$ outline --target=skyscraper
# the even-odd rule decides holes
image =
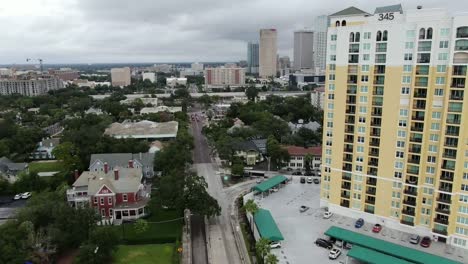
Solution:
[[[253,74],[258,74],[259,70],[259,46],[258,42],[248,42],[247,47],[247,72]]]
[[[312,69],[314,66],[313,55],[314,57],[314,32],[310,30],[302,30],[294,32],[294,70],[308,69]]]
[[[323,157],[321,196],[321,206],[326,206],[333,212],[355,218],[364,218],[366,222],[377,223],[402,231],[437,237],[448,244],[468,248],[468,127],[468,97],[463,96],[467,86],[468,46],[468,14],[453,15],[442,9],[425,9],[403,10],[400,4],[377,8],[373,14],[352,7],[331,15],[331,20],[328,35],[326,97],[324,106]]]
[[[261,29],[260,32],[259,60],[259,73],[260,77],[265,78],[272,77],[276,77],[277,69],[276,70],[277,60],[277,33],[276,29]]]
[[[314,67],[315,67],[322,71],[325,71],[326,61],[327,39],[327,32],[329,21],[328,15],[317,16],[314,22],[314,31],[313,50],[314,54],[313,55]]]

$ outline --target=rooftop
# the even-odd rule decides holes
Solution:
[[[288,180],[287,179],[284,175],[277,175],[253,187],[252,189],[256,191],[263,192],[267,191],[272,188],[282,183],[284,183]]]
[[[91,168],[97,161],[103,163],[107,162],[110,168],[119,167],[127,167],[129,160],[136,160],[144,166],[153,166],[154,162],[154,153],[133,153],[135,154],[129,153],[104,153],[100,154],[93,154],[91,155],[89,167]]]
[[[176,121],[164,122],[160,123],[144,120],[139,122],[125,121],[122,123],[113,123],[105,130],[104,134],[117,138],[140,138],[144,139],[151,138],[155,139],[158,138],[175,138],[177,134],[178,128],[178,122]]]
[[[269,239],[271,241],[277,241],[284,240],[283,236],[277,226],[269,210],[262,209],[260,208],[254,215],[254,220],[260,235],[263,238]]]
[[[370,14],[366,12],[353,6],[352,6],[345,9],[335,13],[331,14],[330,17],[337,16],[344,16],[361,15],[368,15]]]
[[[114,193],[124,193],[137,192],[142,186],[141,182],[142,176],[141,169],[133,168],[120,168],[116,169],[119,176],[116,181],[114,173],[115,175],[116,171],[112,170],[107,173],[100,171],[96,172],[88,171],[84,171],[77,180],[73,183],[73,187],[79,187],[88,186],[88,195],[93,195],[99,192],[104,185],[111,191]]]
[[[312,155],[313,156],[321,156],[322,154],[322,146],[316,146],[310,147],[304,148],[306,147],[292,146],[285,146],[290,156],[304,156],[308,154]]]
[[[377,7],[375,10],[374,14],[382,13],[386,13],[395,12],[403,13],[403,9],[401,4],[396,4],[398,5],[393,5],[381,7]]]

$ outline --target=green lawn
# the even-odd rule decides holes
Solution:
[[[60,161],[55,161],[51,162],[31,162],[29,165],[29,169],[31,173],[45,172],[62,171],[63,169],[63,163]]]
[[[113,257],[114,260],[113,263],[120,264],[134,263],[143,264],[171,264],[173,260],[173,254],[175,253],[174,244],[149,244],[147,245],[123,245],[119,246],[116,252]]]

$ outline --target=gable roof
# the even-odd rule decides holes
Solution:
[[[277,241],[284,240],[284,239],[271,214],[270,211],[263,209],[260,208],[254,215],[254,220],[260,235],[263,238],[269,239],[271,241]]]
[[[375,10],[374,14],[383,13],[396,12],[403,13],[403,9],[401,4],[396,4],[398,5],[393,5],[381,7],[377,7]]]
[[[128,160],[136,160],[144,166],[148,166],[153,167],[155,154],[153,153],[103,153],[101,154],[92,154],[90,160],[89,168],[91,168],[95,163],[99,162],[104,164],[106,161],[111,168],[117,167],[121,167],[123,168],[128,167]]]
[[[267,143],[267,139],[255,139],[251,140],[256,146],[258,149],[262,154],[266,154],[267,150],[266,148]]]
[[[252,141],[248,140],[249,141],[244,141],[235,143],[233,146],[233,150],[239,150],[248,151],[253,150],[259,152],[261,151],[257,148],[257,147]]]
[[[116,181],[114,175],[114,170],[109,171],[107,174],[101,171],[97,172],[88,171],[84,171],[77,180],[73,183],[73,187],[79,188],[80,187],[87,187],[89,195],[95,195],[104,185],[110,190],[115,193],[133,193],[138,191],[141,185],[141,180],[143,176],[140,169],[132,168],[118,168],[119,177]]]
[[[0,171],[6,172],[9,171],[20,171],[25,169],[28,167],[28,163],[16,163],[4,156],[0,158]]]
[[[339,16],[344,16],[361,15],[368,15],[370,14],[366,12],[353,6],[352,6],[345,9],[335,13],[331,14],[330,17]]]
[[[283,175],[277,175],[253,187],[252,189],[260,192],[264,192],[278,185],[287,181],[287,178]]]
[[[293,146],[287,146],[285,147],[288,152],[290,156],[304,156],[307,154],[309,154],[315,156],[321,156],[322,154],[322,146],[315,146],[304,148],[305,147]]]

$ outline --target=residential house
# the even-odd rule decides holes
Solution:
[[[16,163],[12,161],[6,157],[2,157],[1,159],[0,157],[0,176],[2,176],[9,180],[13,180],[19,173],[23,171],[28,172],[28,164],[26,163]]]
[[[231,134],[238,128],[240,129],[241,128],[247,127],[249,126],[245,126],[244,122],[238,118],[236,118],[235,117],[233,126],[228,129],[227,131],[230,135]]]
[[[288,152],[290,156],[289,168],[303,170],[301,169],[305,169],[305,156],[308,155],[312,156],[312,160],[311,169],[319,169],[321,165],[322,146],[305,147],[293,146],[286,146],[285,148]]]
[[[178,129],[178,121],[160,122],[161,123],[145,120],[137,122],[135,121],[127,120],[122,123],[113,123],[105,130],[104,134],[116,138],[126,138],[149,139],[171,139],[176,138]]]
[[[247,141],[235,143],[233,147],[234,152],[234,156],[240,157],[245,163],[247,165],[252,166],[259,162],[262,162],[264,158],[262,154],[257,146],[253,141],[249,140]]]
[[[47,127],[43,128],[43,132],[49,136],[52,136],[61,133],[64,129],[65,128],[61,126],[59,122],[55,123],[54,124]]]
[[[69,204],[74,207],[80,207],[88,204],[94,208],[105,219],[114,220],[114,223],[118,223],[124,220],[138,219],[148,214],[146,207],[150,199],[150,188],[142,183],[143,176],[140,169],[131,167],[129,168],[121,168],[117,167],[112,170],[96,171],[84,171],[79,177],[77,170],[75,175],[76,179],[72,186],[72,189],[67,190],[67,199]]]
[[[305,128],[313,131],[317,131],[321,126],[318,122],[314,121],[310,121],[310,122],[304,124],[304,120],[300,119],[299,118],[298,123],[296,123],[288,122],[288,125],[292,133],[293,134],[297,133],[301,128]]]
[[[33,153],[31,153],[30,158],[34,160],[51,159],[55,159],[55,156],[51,153],[60,142],[60,138],[46,138],[48,139],[44,139],[40,142],[39,142],[37,147]]]
[[[116,168],[135,168],[140,169],[145,177],[150,178],[155,175],[154,170],[154,153],[138,153],[134,154],[130,153],[106,153],[102,154],[92,154],[90,159],[89,170],[93,172],[106,171],[112,170]]]

